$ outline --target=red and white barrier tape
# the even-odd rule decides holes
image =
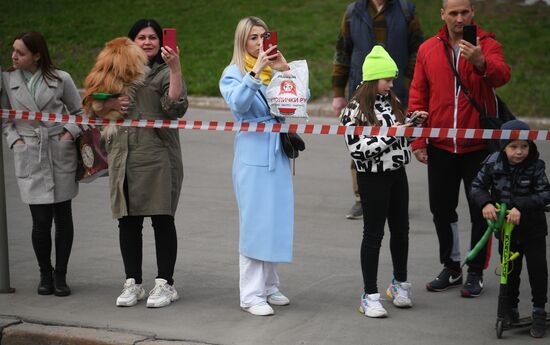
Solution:
[[[336,135],[392,136],[405,137],[476,139],[510,139],[537,140],[541,141],[550,140],[550,130],[506,130],[472,129],[430,128],[402,127],[383,127],[349,126],[318,124],[296,124],[233,122],[169,120],[132,120],[128,119],[113,121],[101,119],[92,119],[87,117],[64,114],[44,113],[38,112],[0,109],[2,119],[12,119],[35,120],[49,122],[68,123],[92,125],[115,125],[125,127],[186,129],[209,131],[258,132],[285,132],[305,134]]]

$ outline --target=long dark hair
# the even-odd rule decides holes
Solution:
[[[358,125],[380,126],[374,110],[374,106],[378,90],[378,80],[373,80],[371,81],[364,81],[358,88],[352,97],[359,103],[360,112],[363,114],[361,118],[357,117]],[[406,117],[405,108],[390,89],[389,94],[392,111],[396,118],[396,122],[404,123]]]
[[[19,34],[15,37],[12,43],[17,40],[21,40],[32,54],[39,54],[40,58],[37,62],[37,68],[41,71],[45,81],[48,79],[52,81],[56,80],[61,81],[61,78],[57,76],[54,72],[57,68],[53,63],[51,59],[46,41],[42,34],[38,32],[30,31]],[[7,70],[10,71],[16,70],[13,66]]]
[[[156,20],[152,19],[140,19],[134,23],[129,32],[128,36],[133,42],[141,30],[145,28],[150,27],[154,30],[159,39],[159,51],[157,55],[150,61],[151,64],[155,62],[161,64],[165,63],[161,56],[161,52],[160,47],[163,47],[163,42],[162,29],[160,25]]]

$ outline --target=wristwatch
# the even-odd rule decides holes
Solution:
[[[252,78],[256,78],[256,73],[254,71],[250,71],[249,73]]]

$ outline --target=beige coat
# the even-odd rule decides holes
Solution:
[[[69,131],[76,139],[80,133],[80,128],[76,125],[50,122],[19,120],[8,120],[3,122],[3,132],[6,137],[8,146],[13,149],[15,172],[22,201],[28,204],[46,204],[62,202],[74,198],[78,192],[78,183],[74,180],[77,166],[77,153],[74,141],[60,141],[59,139],[64,130]],[[42,83],[36,91],[37,100],[30,94],[20,70],[2,73],[3,90],[1,98],[1,107],[19,110],[39,111],[49,113],[69,113],[73,115],[82,114],[81,99],[77,89],[69,74],[58,69],[54,72],[61,80],[48,80]],[[24,144],[13,144],[19,139],[23,139]]]
[[[106,147],[108,154],[111,203],[113,218],[119,218],[126,216],[175,215],[183,179],[183,168],[178,129],[131,128],[121,127],[117,133],[106,138]],[[166,64],[155,64],[146,78],[144,86],[138,88],[135,97],[128,110],[128,119],[153,119],[172,120],[183,116],[188,106],[187,95],[185,87],[180,98],[177,102],[171,101],[168,96],[169,80],[169,70]]]

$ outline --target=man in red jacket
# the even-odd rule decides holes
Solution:
[[[501,45],[495,39],[495,35],[484,30],[473,22],[474,10],[470,0],[444,0],[440,16],[445,23],[436,36],[432,37],[420,46],[409,98],[409,111],[421,110],[429,113],[426,127],[443,128],[480,128],[479,113],[465,94],[469,91],[470,98],[488,114],[496,114],[495,88],[503,85],[510,79],[510,67],[506,64]],[[461,180],[467,192],[480,166],[487,153],[485,141],[468,139],[419,138],[412,143],[413,152],[419,161],[428,165],[429,199],[440,247],[440,260],[444,267],[440,274],[425,286],[430,291],[442,291],[452,287],[462,285],[462,271],[460,267],[460,249],[458,243],[458,216],[456,210],[458,203]],[[480,295],[483,287],[483,270],[486,258],[486,251],[482,251],[469,266],[467,279],[461,291],[462,297],[475,297]],[[471,223],[471,245],[477,243],[487,226],[480,212],[468,198]],[[477,26],[477,44],[473,45],[463,39],[463,26],[471,23]],[[456,76],[451,63],[457,71],[460,81]]]

